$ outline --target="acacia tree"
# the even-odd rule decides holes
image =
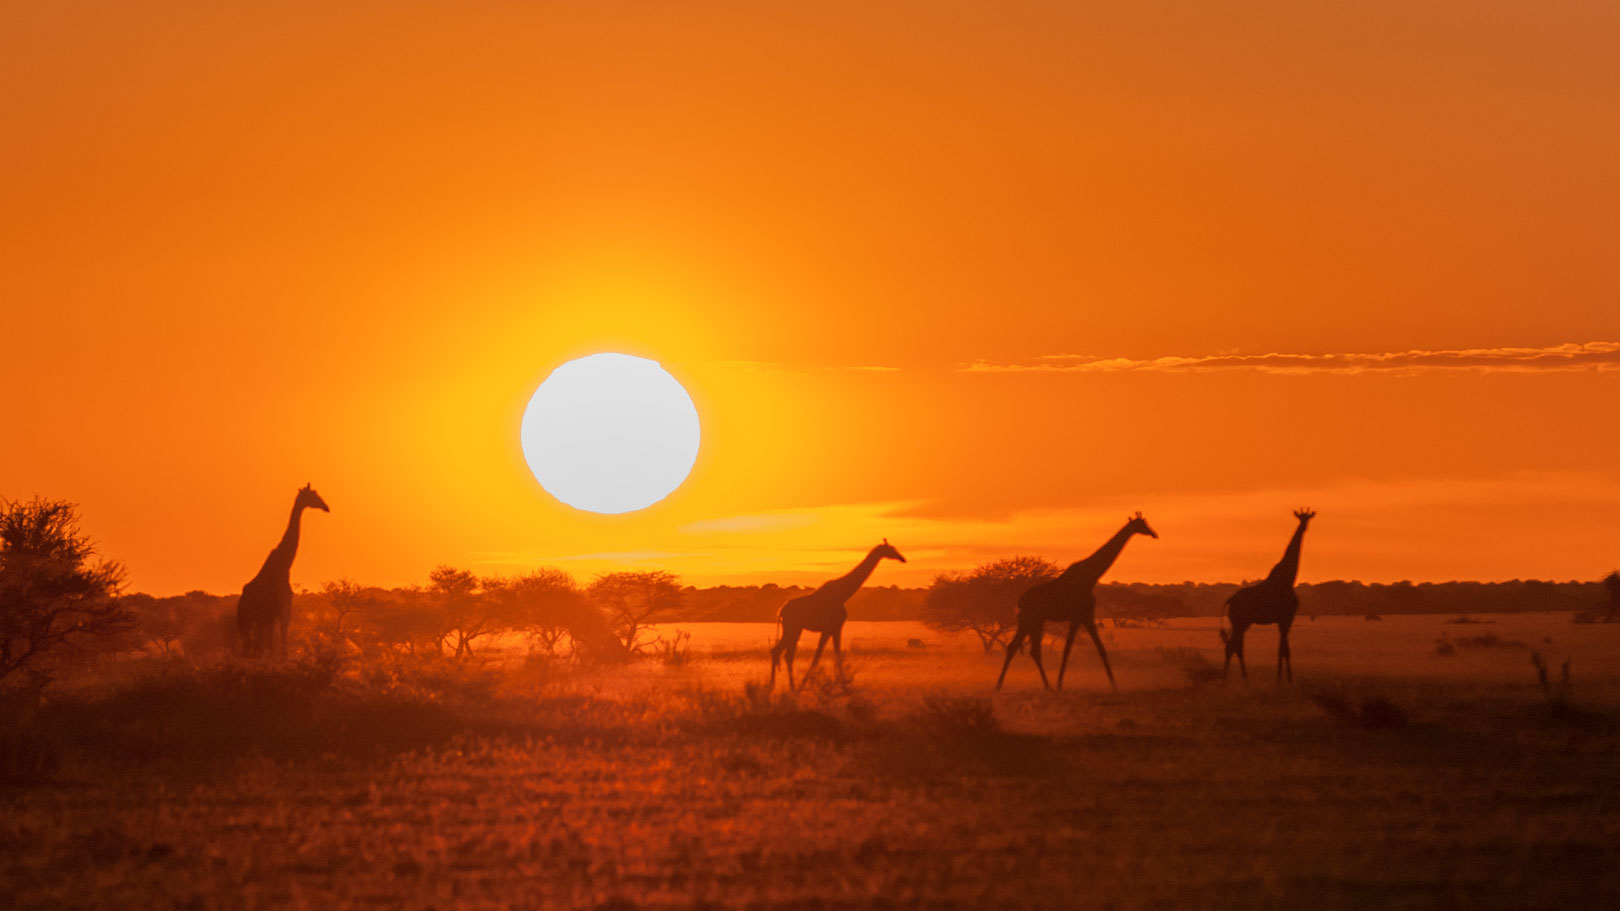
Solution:
[[[587,600],[570,574],[554,567],[543,567],[499,582],[493,588],[493,596],[501,602],[499,610],[507,627],[524,633],[532,651],[538,649],[554,657],[565,637],[577,643],[598,633],[605,625],[600,612]],[[491,580],[485,580],[486,591],[492,591]]]
[[[1016,627],[1016,607],[1018,597],[1034,585],[1057,577],[1059,570],[1055,564],[1038,557],[1019,556],[982,564],[966,574],[943,574],[936,576],[925,597],[923,622],[931,628],[945,632],[972,631],[979,639],[986,652],[992,652]]]
[[[358,649],[364,620],[376,607],[376,598],[368,590],[347,578],[324,582],[312,616],[311,642],[317,650],[330,654],[337,654],[352,646]]]
[[[95,559],[95,545],[80,531],[73,503],[36,498],[28,502],[0,500],[0,681],[17,674],[30,676],[38,685],[48,681],[55,664],[67,653],[134,630],[134,616],[119,598],[125,572],[117,562]]]
[[[684,599],[677,575],[664,571],[646,572],[619,572],[599,576],[588,589],[589,597],[604,609],[619,646],[626,655],[634,653],[647,644],[639,641],[642,632],[654,624],[670,619]]]
[[[183,599],[170,597],[158,598],[145,594],[134,594],[123,597],[123,605],[133,616],[141,634],[158,649],[160,656],[166,659],[174,656],[176,647],[187,633],[188,625],[179,603]]]
[[[386,592],[373,589],[371,594],[375,602],[361,627],[362,638],[366,643],[391,651],[414,655],[431,647],[435,653],[442,654],[444,638],[450,633],[445,615],[435,606],[435,594],[415,586]]]
[[[500,631],[499,613],[490,609],[498,599],[484,597],[481,581],[473,573],[442,564],[430,573],[430,590],[434,593],[443,617],[444,629],[440,641],[453,632],[456,637],[455,657],[472,656],[474,639]],[[499,585],[499,580],[489,580]]]

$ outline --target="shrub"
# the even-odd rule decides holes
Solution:
[[[1385,697],[1379,696],[1363,697],[1358,706],[1346,697],[1333,693],[1316,693],[1312,698],[1329,716],[1342,725],[1366,728],[1387,728],[1403,726],[1409,721],[1405,711]]]
[[[1561,666],[1559,680],[1555,683],[1550,680],[1549,667],[1545,659],[1539,651],[1533,651],[1531,657],[1532,662],[1549,708],[1554,716],[1563,716],[1572,714],[1570,676],[1570,662],[1566,659]]]
[[[1185,646],[1167,647],[1161,646],[1154,649],[1160,658],[1166,662],[1179,667],[1189,685],[1197,686],[1218,681],[1224,678],[1225,674],[1224,670],[1213,665],[1201,650]]]
[[[741,694],[706,690],[688,691],[687,700],[696,710],[701,727],[708,731],[774,740],[794,739],[847,740],[854,734],[849,725],[828,712],[801,708],[794,693],[777,694],[756,683],[748,683]]]
[[[677,630],[671,639],[665,639],[661,636],[654,640],[653,645],[656,649],[656,658],[666,666],[676,667],[685,665],[690,659],[690,633],[683,630]]]
[[[1459,648],[1512,648],[1516,649],[1529,648],[1525,643],[1515,640],[1505,640],[1492,633],[1486,633],[1478,636],[1456,638],[1453,643]]]
[[[946,739],[981,737],[998,734],[1001,729],[995,716],[992,701],[985,698],[967,697],[930,696],[925,699],[922,707],[909,718],[910,722],[925,734]]]

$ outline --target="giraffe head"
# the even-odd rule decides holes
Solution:
[[[1157,539],[1158,535],[1148,524],[1144,518],[1142,513],[1138,511],[1127,521],[1127,529],[1134,534],[1143,534],[1151,537]]]
[[[330,513],[328,505],[314,489],[307,483],[298,493],[295,505],[301,508],[313,508]]]
[[[891,558],[903,563],[907,562],[905,557],[895,548],[885,538],[879,546],[873,549],[873,553],[880,558]]]
[[[1309,521],[1316,515],[1315,511],[1307,508],[1302,508],[1295,511],[1293,514],[1300,522],[1302,526],[1308,525]]]

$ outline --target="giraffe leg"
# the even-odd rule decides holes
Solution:
[[[806,672],[806,678],[808,679],[815,669],[831,636],[827,633],[823,632],[820,637],[810,665]]]
[[[1044,636],[1044,630],[1034,631],[1030,638],[1030,654],[1036,665],[1043,683],[1044,688],[1049,692],[1053,689],[1045,671],[1041,656],[1041,643]]]
[[[842,678],[843,672],[843,667],[841,647],[841,628],[832,634],[832,642],[835,659],[836,671],[840,678]]]
[[[1079,625],[1079,621],[1073,621],[1070,626],[1067,635],[1060,665],[1057,681],[1056,690],[1062,690],[1067,665]]]
[[[1117,684],[1111,670],[1109,660],[1099,634],[1095,621],[1094,620],[1086,624],[1087,631],[1095,645],[1108,678],[1112,689],[1117,692]]]
[[[1292,682],[1291,655],[1288,639],[1289,629],[1288,625],[1279,625],[1279,649],[1278,654],[1277,677],[1278,683],[1283,681],[1285,663],[1287,667],[1287,682]]]
[[[1025,629],[1020,628],[1006,647],[1006,657],[995,687],[999,691],[1002,687],[1008,669],[1014,656],[1027,635]]]
[[[1247,679],[1246,665],[1244,657],[1244,638],[1247,627],[1238,628],[1234,626],[1233,635],[1233,650],[1238,660],[1243,679]]]
[[[799,639],[802,629],[794,628],[790,635],[784,630],[784,637],[786,644],[784,655],[790,691],[796,689],[793,666]]]
[[[771,671],[767,689],[774,688],[774,684],[777,674],[778,666],[788,641],[788,630],[784,625],[782,633],[777,643],[770,649],[771,665]]]

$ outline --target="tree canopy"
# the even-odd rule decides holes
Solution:
[[[54,667],[77,650],[86,649],[134,629],[133,613],[119,599],[125,572],[119,563],[97,559],[94,545],[80,530],[74,504],[37,498],[27,502],[0,500],[0,681],[25,676],[40,684],[49,679]]]

